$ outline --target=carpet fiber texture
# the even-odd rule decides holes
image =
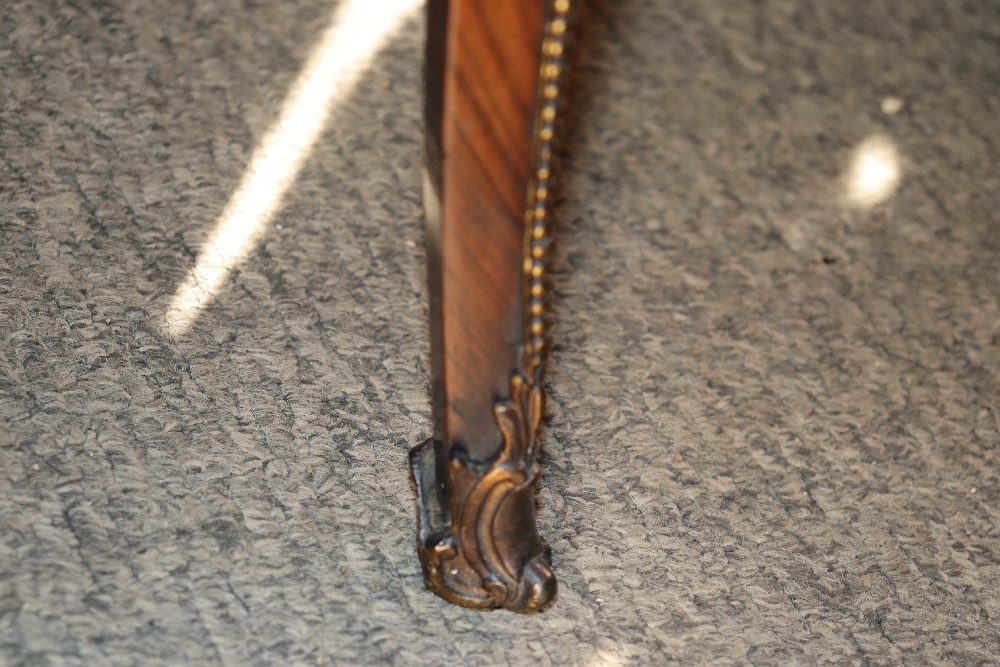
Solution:
[[[650,665],[986,665],[1000,656],[1000,4],[943,0],[627,0],[590,3],[584,11],[560,217],[555,332],[539,521],[562,586],[556,606],[540,616],[472,612],[448,605],[424,590],[414,547],[415,512],[405,453],[430,433],[425,277],[420,199],[422,21],[409,16],[338,101],[276,212],[186,331],[169,328],[171,307],[328,24],[339,14],[337,2],[10,0],[0,5],[0,665]]]

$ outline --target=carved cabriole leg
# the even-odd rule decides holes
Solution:
[[[428,588],[453,603],[479,609],[505,608],[520,612],[540,611],[554,599],[557,583],[550,567],[548,546],[536,533],[535,494],[539,473],[539,432],[544,410],[543,370],[549,346],[547,312],[553,134],[562,73],[569,0],[428,0],[425,203],[427,226],[435,434],[410,452],[410,463],[418,495],[418,548]]]

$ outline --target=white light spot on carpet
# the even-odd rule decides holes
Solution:
[[[349,0],[343,3],[292,87],[278,118],[255,150],[241,181],[228,203],[190,273],[177,290],[165,316],[166,329],[173,336],[184,334],[222,285],[232,269],[246,258],[262,235],[319,137],[333,107],[351,91],[364,68],[405,19],[422,6],[424,0]]]
[[[905,107],[905,102],[902,98],[894,96],[890,96],[883,99],[881,103],[881,109],[884,114],[892,116],[900,112]]]
[[[602,650],[595,653],[588,665],[588,667],[620,667],[624,664],[617,654],[606,650]]]
[[[870,207],[885,200],[894,193],[899,184],[901,173],[899,155],[893,142],[885,137],[877,135],[862,142],[856,149],[846,181],[846,195],[849,202],[862,207]]]

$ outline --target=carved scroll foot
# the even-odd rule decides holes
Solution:
[[[418,495],[419,515],[418,548],[428,588],[448,601],[462,606],[479,609],[503,608],[522,613],[541,611],[554,600],[557,588],[555,576],[550,565],[550,548],[537,534],[535,524],[535,487],[540,473],[536,450],[537,434],[543,411],[543,393],[539,386],[517,373],[511,379],[511,401],[494,406],[494,415],[504,437],[503,447],[495,460],[485,464],[475,464],[455,457],[449,462],[442,460],[442,446],[430,439],[410,451],[410,465]]]

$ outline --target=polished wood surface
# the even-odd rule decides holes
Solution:
[[[494,402],[507,397],[510,373],[517,367],[522,338],[521,274],[526,194],[531,166],[532,132],[545,4],[537,0],[433,0],[429,3],[428,98],[428,160],[430,180],[440,200],[440,216],[431,239],[436,245],[431,289],[441,292],[433,314],[436,404],[444,419],[437,429],[444,442],[476,461],[487,461],[498,452],[502,437],[491,412]]]

